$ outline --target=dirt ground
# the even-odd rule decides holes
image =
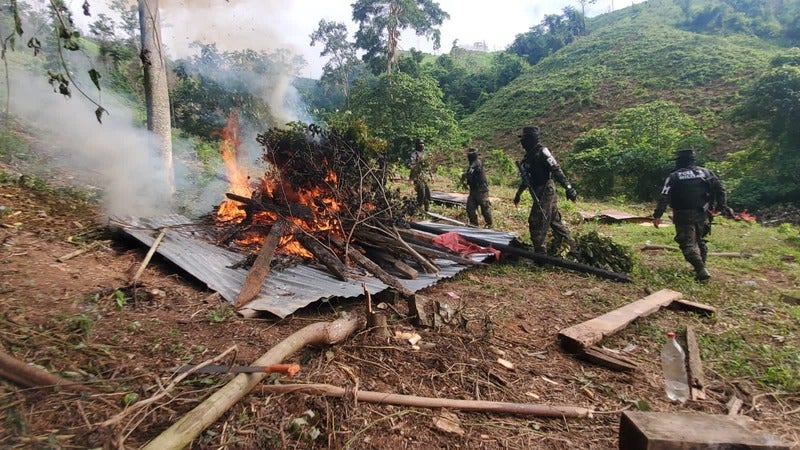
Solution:
[[[741,413],[755,419],[756,426],[800,448],[796,414],[786,413],[787,405],[745,380],[727,380],[708,370],[708,399],[683,405],[670,403],[664,394],[658,355],[660,341],[641,334],[640,325],[634,324],[604,345],[626,353],[642,367],[640,372],[618,372],[585,362],[561,350],[556,340],[557,331],[647,295],[642,286],[601,280],[564,270],[518,262],[468,270],[419,293],[429,299],[445,301],[462,311],[464,321],[435,330],[412,327],[404,301],[391,305],[390,330],[413,331],[421,335],[418,351],[402,340],[380,338],[364,330],[333,346],[305,348],[286,359],[301,364],[301,371],[292,379],[271,376],[262,383],[326,383],[345,388],[430,397],[574,406],[594,411],[590,418],[549,418],[394,406],[302,393],[272,395],[256,387],[193,442],[190,448],[347,448],[351,449],[410,448],[617,449],[621,410],[686,411],[727,414],[726,404],[734,394],[745,401]],[[155,437],[231,379],[232,375],[195,375],[176,386],[169,386],[173,366],[206,361],[236,346],[224,361],[248,365],[286,337],[312,323],[334,321],[342,310],[364,315],[364,301],[329,301],[317,303],[287,318],[240,319],[219,296],[156,255],[134,287],[128,283],[149,249],[110,233],[94,204],[30,188],[23,179],[0,182],[0,243],[0,341],[3,351],[15,358],[92,388],[89,392],[73,392],[68,389],[26,388],[0,379],[0,447],[9,448],[138,448]],[[642,320],[664,326],[713,320],[679,311],[665,310]],[[84,253],[62,262],[58,259],[93,242],[97,243]],[[784,283],[781,274],[764,273],[765,283]],[[164,394],[146,408],[125,407]],[[515,364],[512,371],[497,362],[500,357]]]

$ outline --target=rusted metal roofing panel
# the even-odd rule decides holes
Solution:
[[[249,271],[243,268],[230,268],[246,256],[214,245],[200,238],[203,230],[188,218],[177,214],[144,218],[116,218],[112,221],[124,232],[150,247],[161,230],[165,230],[165,234],[157,249],[158,253],[205,284],[233,304]],[[307,265],[299,265],[271,271],[257,297],[245,306],[246,309],[267,312],[282,318],[316,301],[337,297],[344,298],[358,297],[364,293],[362,283],[374,294],[386,289],[386,285],[372,276],[352,274],[352,279],[343,282],[335,278],[326,271]],[[441,270],[438,275],[420,273],[416,280],[399,280],[403,285],[413,292],[429,287],[442,279],[450,278],[467,267],[448,260],[434,260]],[[428,224],[446,231],[454,231],[476,233],[484,239],[507,244],[515,235],[507,233],[464,227],[455,227],[438,224]],[[489,255],[472,255],[475,260],[484,260]]]

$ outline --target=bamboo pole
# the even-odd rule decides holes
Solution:
[[[246,395],[269,374],[265,373],[239,374],[224,386],[143,447],[143,450],[181,449],[187,446],[208,427],[221,417],[224,413]],[[281,363],[284,359],[307,345],[334,344],[342,341],[364,326],[363,318],[353,315],[349,315],[330,322],[322,322],[309,325],[287,337],[250,365],[265,366]]]
[[[358,390],[349,391],[343,388],[327,384],[285,384],[283,385],[263,385],[260,390],[272,393],[285,393],[302,392],[342,398],[352,396],[356,401],[428,408],[445,408],[469,411],[504,413],[524,416],[553,417],[592,418],[592,410],[584,408],[571,406],[558,406],[522,403],[499,402],[425,397]]]

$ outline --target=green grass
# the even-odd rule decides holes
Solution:
[[[674,240],[674,228],[670,223],[657,228],[632,223],[610,224],[581,220],[579,211],[594,212],[612,208],[643,216],[650,216],[655,205],[614,202],[579,202],[574,204],[565,200],[563,192],[559,191],[561,212],[573,234],[595,231],[630,249],[634,259],[633,285],[619,288],[624,292],[637,293],[667,289],[681,292],[686,299],[713,306],[718,312],[710,317],[684,312],[666,311],[633,323],[617,335],[607,338],[609,342],[635,342],[657,352],[667,330],[675,328],[680,332],[687,323],[696,331],[705,367],[728,380],[748,378],[767,389],[800,393],[800,307],[784,302],[780,297],[787,292],[795,292],[800,284],[800,231],[793,226],[769,227],[715,217],[709,239],[709,252],[750,253],[750,258],[731,258],[709,255],[708,266],[713,278],[707,283],[696,283],[691,267],[678,251],[640,251],[646,243],[678,247]],[[526,193],[516,209],[511,202],[515,189],[503,186],[491,186],[490,191],[496,228],[516,232],[524,242],[529,242],[527,218],[532,203]],[[552,270],[531,270],[531,266],[521,263],[492,265],[481,272],[487,277],[520,278],[533,285],[545,283]],[[603,291],[595,295],[586,292],[585,309],[598,315],[637,299],[626,295],[614,295]],[[466,222],[464,209],[434,205],[433,211]],[[449,191],[455,189],[444,179],[439,179],[432,189]]]

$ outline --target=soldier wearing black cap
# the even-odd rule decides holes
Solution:
[[[533,204],[528,218],[531,240],[536,252],[544,253],[546,236],[549,228],[553,230],[554,237],[559,244],[565,242],[572,244],[570,232],[562,222],[557,206],[557,199],[554,178],[566,189],[567,198],[574,203],[578,194],[568,181],[558,163],[548,148],[539,143],[539,127],[528,126],[523,128],[520,136],[520,142],[526,153],[519,165],[520,173],[522,180],[514,199],[514,204],[518,205],[522,192],[528,189],[533,198]]]
[[[696,152],[691,149],[682,149],[675,154],[676,169],[667,178],[662,189],[661,196],[653,214],[653,223],[657,228],[660,224],[660,220],[668,205],[672,208],[676,232],[675,240],[679,245],[684,257],[694,268],[696,278],[699,282],[707,279],[711,276],[705,266],[707,251],[707,243],[706,236],[711,232],[710,209],[716,209],[726,217],[733,218],[734,212],[727,204],[725,188],[721,180],[710,170],[696,165]]]
[[[423,207],[425,211],[428,211],[431,197],[429,185],[428,184],[431,177],[430,170],[426,156],[424,142],[420,137],[414,140],[415,150],[410,155],[408,163],[410,169],[410,174],[409,178],[413,182],[416,193],[416,201],[418,207]]]
[[[478,150],[475,148],[469,148],[467,154],[469,165],[466,171],[462,173],[461,180],[469,187],[469,193],[466,207],[468,219],[470,224],[476,226],[478,225],[477,209],[480,208],[486,227],[491,228],[493,224],[491,209],[491,204],[489,198],[489,188],[487,179],[482,162],[478,157]]]

